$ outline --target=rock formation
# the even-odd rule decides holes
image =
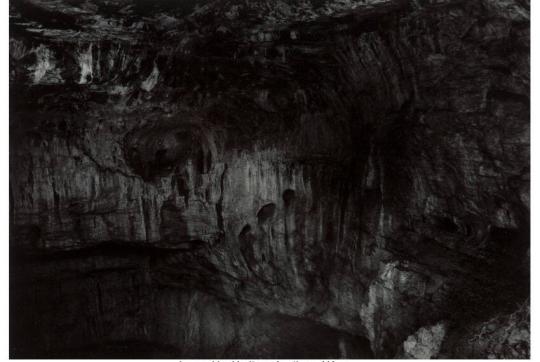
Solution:
[[[517,357],[503,348],[469,348],[460,330],[476,335],[488,324],[517,331],[492,337],[519,343],[518,357],[528,357],[528,314],[520,319],[509,318],[529,306],[529,0],[194,0],[190,1],[110,0],[77,1],[12,0],[10,4],[10,345],[12,357],[65,357],[340,358],[397,357],[409,337],[445,322],[441,345],[426,348],[445,357]]]

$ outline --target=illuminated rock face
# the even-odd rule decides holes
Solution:
[[[431,357],[528,356],[528,323],[512,318],[516,304],[528,304],[529,263],[529,1],[308,1],[297,4],[278,1],[196,1],[184,3],[132,1],[82,3],[21,0],[10,4],[11,163],[10,168],[11,231],[11,356],[266,358],[400,357],[429,352]],[[515,336],[498,336],[480,349],[466,345],[459,333],[473,333],[494,318],[502,324],[514,323]],[[430,339],[421,337],[439,324],[446,330]],[[512,352],[496,348],[506,337],[512,340]]]

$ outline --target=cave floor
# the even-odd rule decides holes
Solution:
[[[186,352],[174,347],[146,341],[123,341],[113,342],[97,345],[92,345],[66,350],[48,352],[46,358],[91,359],[152,359],[197,358],[274,359],[326,359],[349,358],[360,359],[373,357],[367,339],[349,334],[312,321],[307,319],[288,316],[275,313],[261,313],[255,315],[242,331],[234,343],[225,352],[209,351]],[[39,353],[40,359],[44,357],[43,353]]]

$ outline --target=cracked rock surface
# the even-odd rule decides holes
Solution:
[[[529,236],[530,219],[529,184],[529,0],[300,0],[194,0],[190,1],[104,0],[11,0],[10,7],[10,347],[12,357],[321,358],[420,357],[475,358],[528,356]],[[464,335],[480,336],[473,342]]]

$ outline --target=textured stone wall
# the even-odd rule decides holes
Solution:
[[[11,274],[12,354],[74,352],[78,347],[128,341],[145,341],[183,355],[218,357],[232,352],[254,354],[253,342],[242,337],[248,315],[281,315],[316,321],[351,336],[366,337],[377,357],[395,357],[406,339],[420,328],[444,321],[450,331],[512,311],[529,296],[529,5],[527,1],[417,1],[311,2],[215,1],[184,8],[165,3],[144,7],[138,2],[68,4],[29,0],[11,2],[10,74],[11,104],[10,128]],[[366,350],[359,341],[335,350],[336,356],[344,350]],[[453,357],[469,357],[467,348],[456,348]],[[230,349],[237,342],[245,350]]]

